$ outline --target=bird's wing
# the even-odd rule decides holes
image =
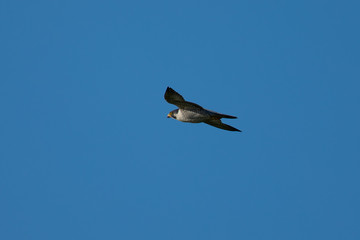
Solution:
[[[205,121],[205,123],[218,128],[230,131],[237,131],[241,132],[241,130],[239,130],[229,125],[222,123],[221,120],[217,119],[210,119],[212,120]]]
[[[171,104],[173,104],[182,109],[190,109],[188,110],[195,109],[203,109],[202,107],[197,104],[190,102],[185,101],[185,100],[181,95],[171,88],[169,87],[167,87],[164,97],[167,102]]]

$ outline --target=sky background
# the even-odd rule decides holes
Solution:
[[[0,239],[62,240],[67,239],[154,239],[159,240],[226,239],[275,240],[320,239],[360,239],[360,93],[360,60],[359,1],[186,1],[37,1],[5,1],[0,2]],[[176,107],[165,102],[163,95],[168,85],[188,99],[212,110],[239,117],[223,121],[244,132],[229,132],[203,124],[181,123],[165,116]]]

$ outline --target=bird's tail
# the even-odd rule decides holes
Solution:
[[[211,116],[217,118],[221,119],[220,118],[236,119],[237,117],[229,115],[223,114],[209,110],[206,111],[210,112]]]
[[[220,113],[216,114],[221,118],[227,118],[232,119],[236,119],[237,117],[229,115],[223,114],[218,114]]]

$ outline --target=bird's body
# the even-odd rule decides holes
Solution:
[[[221,122],[220,118],[236,118],[236,117],[219,113],[209,110],[203,108],[197,104],[191,102],[187,102],[182,96],[172,89],[173,88],[168,87],[165,93],[164,97],[166,101],[179,107],[179,109],[172,110],[167,116],[183,122],[198,123],[203,122],[207,124],[211,125],[215,127],[230,131],[241,131],[233,127],[225,124]]]
[[[211,116],[205,111],[193,111],[189,110],[179,109],[178,112],[176,119],[177,120],[184,122],[199,123],[200,123],[207,120]]]

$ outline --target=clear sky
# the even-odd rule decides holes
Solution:
[[[75,0],[43,1],[2,0],[0,4],[0,110],[0,240],[133,239],[177,240],[214,239],[279,240],[360,239],[360,72],[359,1],[195,1],[79,1]],[[239,117],[224,121],[244,132],[229,132],[203,124],[189,124],[166,118],[167,113],[176,108],[164,101],[163,95],[168,85],[188,99],[212,110]]]

